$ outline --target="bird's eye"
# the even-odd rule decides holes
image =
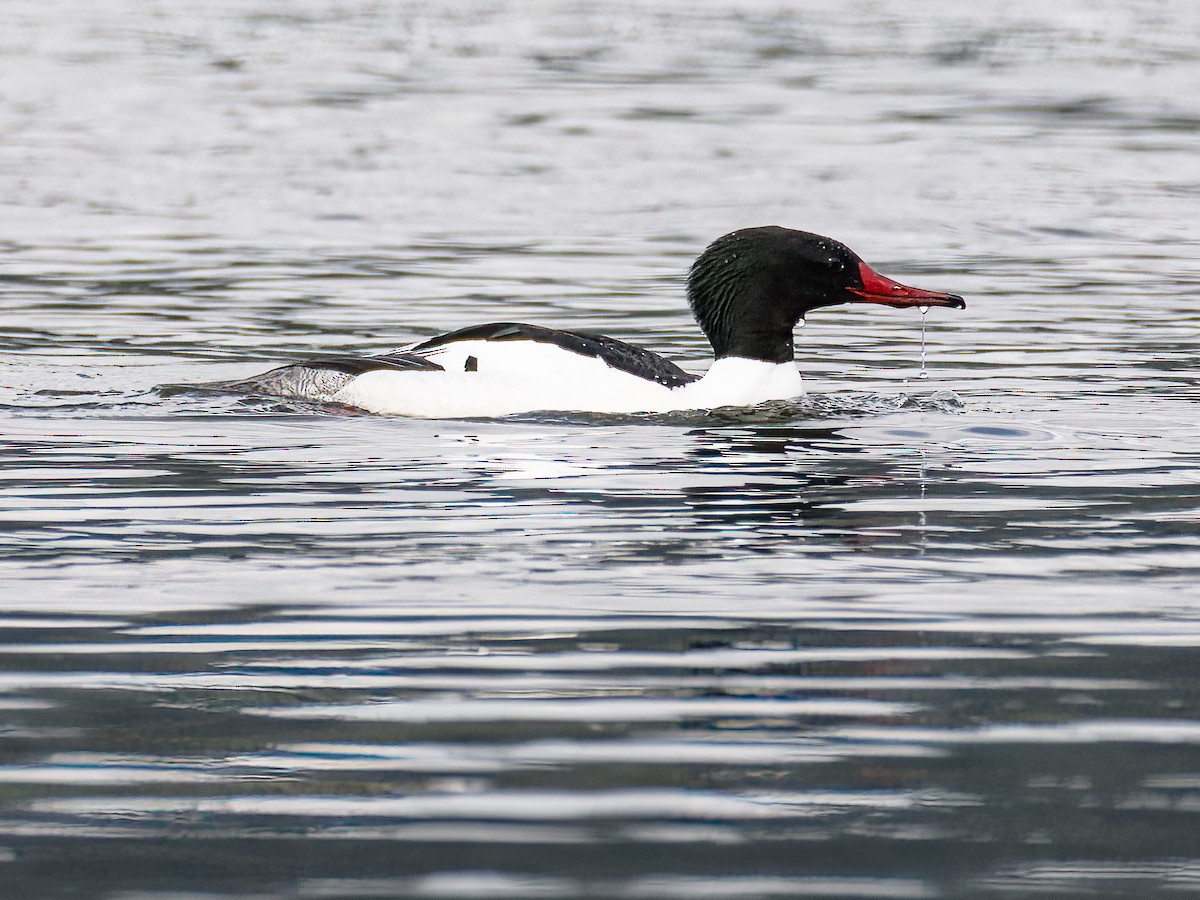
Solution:
[[[845,262],[839,257],[830,256],[826,261],[827,266],[832,270],[836,272],[840,272],[845,270],[846,266]]]

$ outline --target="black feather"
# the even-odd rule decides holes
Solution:
[[[584,332],[568,331],[518,323],[492,323],[484,325],[472,326],[430,339],[409,349],[409,353],[417,355],[457,341],[494,341],[527,340],[551,344],[581,355],[600,359],[611,368],[673,388],[696,381],[700,377],[687,372],[662,356],[634,345],[601,335]]]

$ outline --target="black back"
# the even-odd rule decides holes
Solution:
[[[392,352],[370,357],[334,357],[318,358],[294,364],[317,370],[325,370],[355,376],[371,371],[383,369],[409,371],[423,370],[430,371],[442,371],[443,367],[434,362],[413,353],[402,351]]]
[[[468,327],[430,339],[409,349],[408,353],[416,355],[456,341],[507,341],[528,340],[551,344],[580,355],[599,358],[611,368],[673,388],[696,381],[700,377],[689,373],[660,355],[615,339],[591,333],[561,330],[519,323],[493,323]]]

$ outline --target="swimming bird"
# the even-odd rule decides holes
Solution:
[[[325,358],[293,363],[247,379],[224,383],[219,387],[239,392],[344,405],[373,413],[433,418],[490,417],[537,411],[648,413],[746,406],[801,396],[805,391],[794,361],[793,329],[811,310],[844,303],[870,303],[899,308],[936,306],[963,309],[966,302],[958,295],[908,287],[878,274],[844,244],[821,235],[775,226],[739,229],[712,242],[691,266],[687,281],[687,299],[696,320],[712,346],[714,361],[702,377],[651,351],[602,335],[507,322],[470,326],[375,356]]]

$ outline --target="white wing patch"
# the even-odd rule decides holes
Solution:
[[[593,374],[600,370],[614,371],[599,358],[582,355],[549,343],[527,340],[462,340],[439,345],[426,351],[421,351],[420,355],[441,366],[448,372],[468,371],[468,361],[474,359],[474,370],[481,373],[502,372],[552,376],[557,373],[563,376]]]

